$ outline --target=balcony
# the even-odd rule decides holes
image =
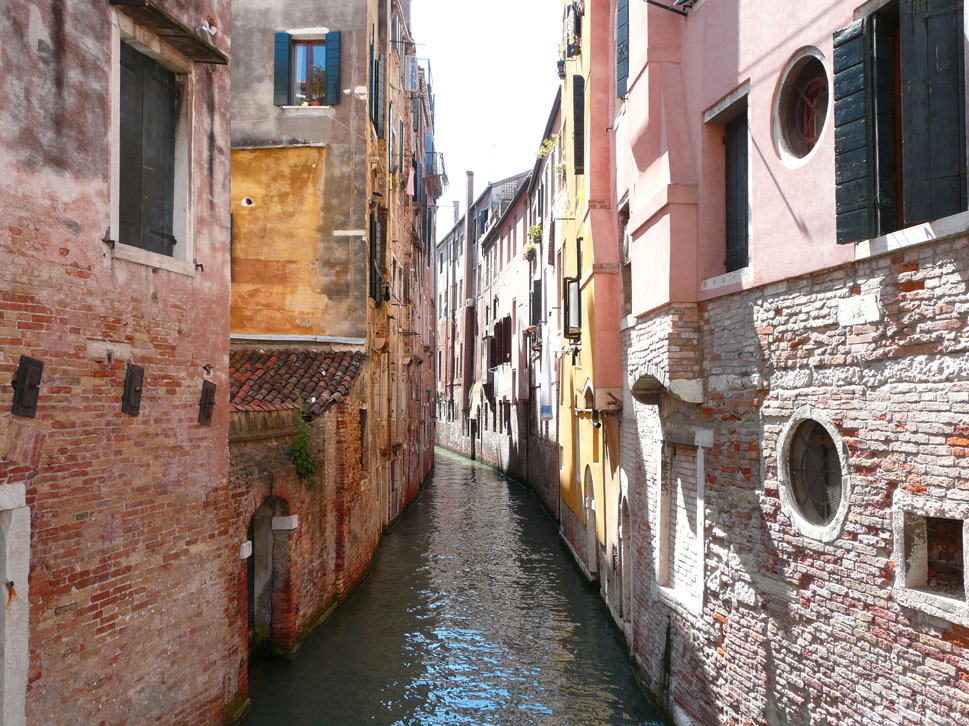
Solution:
[[[432,198],[437,198],[443,195],[448,183],[443,153],[441,152],[427,152],[426,157],[425,178],[427,195]]]

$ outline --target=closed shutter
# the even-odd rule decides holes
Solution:
[[[175,74],[123,42],[121,64],[121,151],[119,216],[120,220],[119,242],[169,256],[173,255],[174,189],[175,139],[176,128]]]
[[[531,300],[531,317],[530,324],[534,326],[540,325],[542,320],[542,279],[533,280]]]
[[[574,143],[573,147],[575,174],[584,174],[584,167],[585,145],[584,140],[585,118],[585,79],[579,75],[573,75],[573,111]]]
[[[274,57],[274,105],[283,106],[290,104],[291,60],[290,56],[291,50],[291,37],[289,33],[280,32],[275,34]]]
[[[380,298],[379,293],[378,258],[378,227],[375,214],[371,214],[369,221],[369,290],[370,296],[378,306]]]
[[[341,34],[338,30],[326,34],[325,67],[325,88],[323,101],[325,105],[336,105],[340,103],[341,89]]]
[[[378,59],[377,63],[376,96],[376,117],[377,121],[376,125],[377,135],[382,138],[385,136],[386,114],[386,56],[382,53]]]
[[[747,267],[748,260],[748,130],[746,110],[741,116],[727,123],[725,127],[725,195],[726,217],[726,271],[729,272]]]
[[[621,98],[627,95],[627,90],[629,67],[629,38],[628,15],[628,0],[618,0],[617,7],[616,32],[616,39],[617,97]]]
[[[967,207],[966,177],[964,51],[963,4],[961,0],[922,0],[905,4],[900,13],[900,40],[902,71],[903,184],[902,189],[905,224],[916,224],[964,211]]]

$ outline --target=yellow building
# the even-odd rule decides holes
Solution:
[[[625,502],[618,481],[619,412],[622,406],[622,382],[620,336],[621,297],[620,225],[613,197],[611,128],[615,110],[611,45],[614,20],[607,4],[569,2],[564,5],[561,74],[563,78],[563,125],[558,136],[564,147],[564,171],[568,197],[563,223],[559,265],[563,312],[561,357],[560,456],[561,525],[566,539],[591,577],[598,577],[604,589],[612,589],[618,578],[614,571],[622,545],[619,526]]]

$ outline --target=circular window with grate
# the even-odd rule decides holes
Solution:
[[[810,420],[803,422],[797,427],[789,451],[789,463],[791,487],[795,502],[802,516],[813,524],[823,526],[831,522],[839,508],[842,495],[842,482],[840,462],[834,442],[823,426],[816,421]]]
[[[820,58],[812,48],[800,52],[790,64],[782,77],[776,103],[774,125],[776,146],[781,157],[794,161],[806,158],[816,146],[823,132],[828,115],[829,97],[829,82],[827,72]]]
[[[800,408],[783,429],[778,440],[779,488],[782,508],[800,532],[810,537],[824,541],[830,541],[837,537],[846,516],[850,492],[849,465],[846,448],[835,426],[822,412],[809,406]]]

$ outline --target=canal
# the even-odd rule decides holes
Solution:
[[[529,492],[490,469],[439,449],[434,474],[417,503],[402,515],[380,549],[371,577],[319,630],[292,661],[255,661],[250,668],[251,713],[244,726],[355,724],[660,724],[630,670],[622,640],[592,588],[585,582],[560,541],[555,526]]]

